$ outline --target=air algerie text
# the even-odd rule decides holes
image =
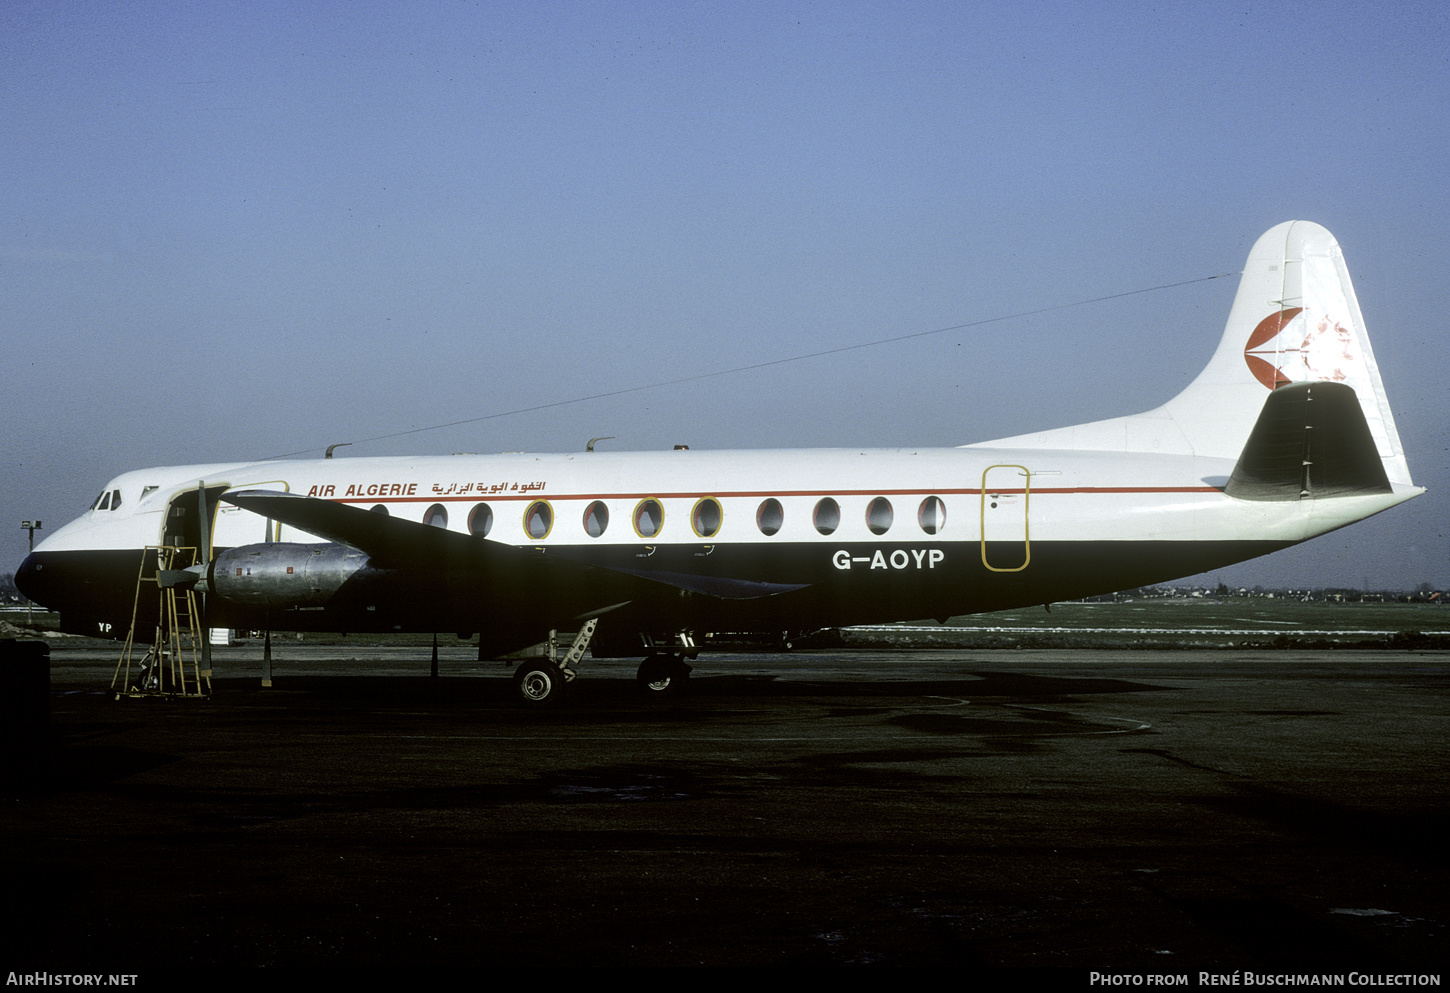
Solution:
[[[369,497],[414,496],[417,490],[418,483],[383,482],[385,483],[368,483],[348,484],[342,497]],[[338,496],[336,485],[313,485],[307,495],[311,497],[333,497]]]

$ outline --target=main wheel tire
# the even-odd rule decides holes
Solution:
[[[540,707],[556,705],[562,695],[566,680],[564,673],[558,666],[547,660],[523,662],[517,669],[514,676],[514,683],[520,701],[529,707]]]
[[[643,660],[637,672],[637,683],[645,694],[652,697],[674,697],[683,694],[686,690],[691,667],[679,657],[665,654],[654,654]]]

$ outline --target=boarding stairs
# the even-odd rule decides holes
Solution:
[[[163,545],[146,547],[139,570],[130,628],[111,685],[117,697],[206,698],[211,694],[211,669],[201,669],[204,633],[194,584],[185,577],[184,570],[197,563],[196,547]],[[143,657],[135,661],[137,626],[143,596],[155,596],[157,608],[154,636]]]

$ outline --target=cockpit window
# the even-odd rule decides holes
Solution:
[[[94,511],[98,509],[101,502],[107,494],[104,490],[94,499],[88,509]]]
[[[111,497],[111,492],[104,492],[99,499],[99,503],[95,509],[103,511],[110,509]]]
[[[111,510],[115,510],[120,508],[122,502],[121,491],[117,489],[112,492]]]

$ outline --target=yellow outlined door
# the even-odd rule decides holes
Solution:
[[[278,522],[260,518],[256,515],[235,505],[220,502],[214,513],[212,532],[214,547],[226,548],[265,542],[282,541],[282,525]],[[264,490],[280,492],[290,492],[290,484],[282,479],[228,486],[228,492],[239,490]]]
[[[982,478],[981,509],[981,554],[983,565],[993,572],[1016,572],[1025,570],[1030,562],[1029,507],[1030,503],[1030,473],[1024,465],[993,465],[984,470]]]

